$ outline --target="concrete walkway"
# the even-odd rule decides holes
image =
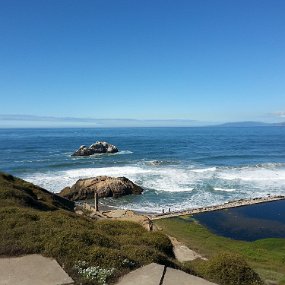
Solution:
[[[206,280],[186,273],[182,271],[166,267],[155,263],[150,264],[133,271],[126,275],[122,277],[116,285],[217,285]]]
[[[40,255],[35,254],[21,257],[4,258],[0,258],[0,285],[65,285],[74,284],[74,282],[54,259],[44,257]]]
[[[150,216],[151,220],[157,220],[165,218],[177,217],[181,216],[190,215],[206,212],[208,212],[226,209],[239,207],[248,205],[252,205],[261,203],[270,202],[281,200],[285,200],[285,196],[281,195],[273,196],[270,195],[266,197],[261,197],[245,199],[230,201],[220,205],[216,205],[192,209],[173,212],[167,212],[158,214],[154,214]]]

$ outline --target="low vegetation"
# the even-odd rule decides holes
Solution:
[[[264,239],[251,242],[239,241],[215,235],[208,230],[193,219],[190,221],[182,217],[173,218],[157,220],[156,225],[162,229],[162,232],[174,237],[194,250],[207,257],[210,261],[204,261],[200,260],[184,264],[185,270],[190,269],[206,279],[210,279],[220,284],[234,285],[241,284],[260,284],[261,281],[255,273],[257,272],[265,284],[274,284],[285,285],[285,239]]]
[[[221,285],[260,285],[264,284],[259,276],[248,264],[242,256],[232,253],[220,253],[206,261],[202,260],[197,260],[193,262],[187,262],[185,265],[186,268],[190,268],[198,273],[202,276],[211,281],[216,282]]]
[[[154,233],[149,232],[136,223],[121,221],[110,221],[106,220],[96,221],[76,215],[73,211],[73,204],[38,187],[10,175],[0,174],[0,255],[5,256],[17,256],[17,255],[38,253],[55,258],[75,280],[77,284],[105,284],[136,267],[153,262],[174,266],[171,241],[163,234],[158,232]]]

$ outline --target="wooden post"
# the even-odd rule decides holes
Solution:
[[[99,212],[98,205],[98,194],[96,191],[94,194],[94,203],[96,213],[98,210]]]

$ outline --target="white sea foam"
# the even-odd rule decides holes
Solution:
[[[49,190],[56,192],[60,191],[63,187],[70,186],[75,183],[78,179],[83,178],[93,177],[102,175],[113,176],[125,176],[134,181],[141,175],[145,175],[147,173],[152,171],[150,170],[145,170],[141,168],[137,167],[129,167],[118,167],[96,168],[87,168],[75,169],[63,171],[57,171],[42,173],[35,173],[25,178],[28,179],[27,180],[46,188]]]
[[[190,192],[194,189],[195,184],[199,178],[192,173],[187,169],[175,168],[163,167],[159,168],[155,166],[151,171],[149,176],[140,178],[144,187],[160,191],[173,192]]]
[[[215,192],[216,191],[229,192],[235,192],[236,190],[237,189],[228,188],[224,188],[214,187]]]
[[[116,154],[120,155],[127,154],[133,154],[133,152],[128,150],[123,150],[116,153]]]
[[[26,179],[50,190],[56,192],[67,186],[74,184],[78,179],[98,176],[103,175],[118,177],[119,176],[124,176],[146,188],[162,191],[176,192],[183,191],[192,191],[194,183],[196,180],[193,174],[189,173],[185,170],[179,169],[164,168],[160,169],[155,168],[153,169],[134,166],[125,166],[121,167],[88,168],[76,169],[64,171],[41,173],[35,173],[25,178]]]
[[[218,205],[224,203],[225,201],[222,196],[218,196],[208,192],[202,191],[194,193],[190,193],[192,194],[186,198],[182,200],[178,200],[175,202],[167,200],[163,201],[157,201],[157,202],[153,200],[149,201],[143,201],[138,203],[134,203],[125,201],[117,206],[123,209],[131,209],[136,211],[145,212],[152,212],[159,213],[163,210],[167,212],[170,208],[171,211],[179,211],[187,209],[196,208],[205,206]],[[108,202],[106,200],[107,204],[108,206]]]
[[[157,200],[153,201],[147,198],[150,192],[146,192],[142,198],[137,198],[136,203],[127,200],[119,206],[141,211],[161,211],[162,207],[166,208],[170,207],[173,210],[178,210],[223,203],[230,199],[250,198],[253,197],[264,196],[268,193],[275,195],[280,194],[285,195],[285,171],[284,167],[275,166],[270,168],[258,166],[244,167],[194,167],[193,165],[188,167],[176,166],[154,166],[142,164],[117,167],[84,168],[68,170],[41,172],[35,173],[24,178],[49,190],[57,192],[65,187],[74,184],[78,179],[104,175],[117,177],[124,176],[152,192],[156,194]],[[225,195],[221,194],[225,191]]]
[[[277,168],[271,169],[259,167],[243,167],[241,168],[237,168],[227,169],[223,170],[218,173],[218,178],[226,180],[234,180],[247,181],[258,182],[271,183],[277,181],[279,181],[285,183],[285,169],[279,169]]]
[[[203,173],[211,171],[215,171],[218,169],[215,167],[212,167],[208,168],[204,168],[194,169],[191,171],[198,173]]]

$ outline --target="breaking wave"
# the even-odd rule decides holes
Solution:
[[[284,165],[276,164],[272,164],[238,167],[193,167],[195,166],[181,167],[159,166],[135,164],[135,165],[116,167],[84,168],[68,170],[40,172],[24,177],[26,179],[45,188],[54,192],[58,192],[65,187],[74,184],[78,179],[102,175],[115,176],[124,176],[145,188],[144,195],[124,199],[124,198],[114,200],[114,205],[123,208],[129,208],[140,211],[160,211],[163,207],[175,210],[188,209],[188,208],[223,203],[233,199],[247,198],[267,195],[269,192],[273,195],[278,194],[285,195],[285,169]],[[108,200],[109,204],[113,200]]]

